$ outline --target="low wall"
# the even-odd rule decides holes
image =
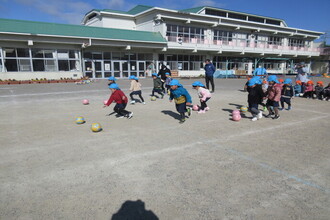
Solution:
[[[81,72],[5,72],[1,72],[0,75],[0,79],[3,80],[13,79],[18,80],[29,80],[39,78],[37,79],[45,78],[48,80],[64,78],[80,79],[83,75],[83,73]]]

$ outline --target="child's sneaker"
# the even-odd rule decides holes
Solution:
[[[292,109],[293,108],[289,107],[285,110],[289,110],[288,111]]]
[[[205,111],[209,111],[209,109],[211,108],[207,107],[206,106]]]
[[[131,119],[133,116],[133,112],[131,112],[130,114],[129,112],[128,119]]]
[[[143,102],[144,105],[147,103]]]
[[[263,116],[262,115],[262,111],[260,111],[257,116],[257,119],[261,119]]]
[[[133,100],[129,103],[131,104],[135,104],[135,102],[137,101]]]
[[[266,111],[267,109],[267,107],[265,105],[263,108],[263,111]]]
[[[275,119],[275,120],[280,118],[280,115],[276,115],[272,118],[274,119]]]
[[[119,115],[115,117],[118,119],[124,118],[124,116],[123,115]]]
[[[281,107],[283,108],[279,108],[279,111],[281,111],[285,108]]]
[[[205,110],[200,110],[199,109],[198,114],[205,113]]]
[[[192,115],[191,114],[191,110],[192,111],[190,107],[188,108],[187,109],[188,116]]]
[[[185,118],[180,119],[180,122],[179,123],[181,124],[185,122]]]
[[[257,121],[259,119],[256,117],[254,117],[250,120],[253,121]]]
[[[272,114],[271,113],[265,116],[267,118],[271,118]]]

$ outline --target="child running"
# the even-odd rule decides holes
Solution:
[[[209,90],[205,88],[205,87],[201,82],[197,81],[195,81],[192,85],[194,89],[196,89],[198,93],[198,95],[200,99],[201,107],[200,105],[198,113],[204,113],[209,110],[209,106],[208,108],[206,102],[211,98],[211,94]]]
[[[252,117],[251,121],[257,121],[257,120],[262,118],[262,110],[261,112],[258,108],[258,105],[262,103],[264,95],[264,93],[260,84],[261,79],[260,76],[256,76],[249,80],[247,84],[248,100],[249,109],[253,117]]]
[[[170,96],[169,99],[171,103],[174,98],[177,111],[180,113],[180,123],[184,123],[185,121],[185,113],[187,112],[189,117],[191,114],[191,108],[186,108],[187,105],[191,105],[192,101],[191,97],[187,90],[181,85],[177,79],[173,79],[170,83],[169,85],[171,86],[170,92]]]
[[[172,79],[170,75],[171,74],[167,72],[165,73],[166,77],[165,84],[167,94],[169,95],[170,85],[169,85]]]
[[[268,77],[269,86],[267,92],[267,97],[268,99],[266,104],[269,114],[265,117],[267,118],[269,118],[274,114],[276,115],[272,118],[275,119],[279,119],[280,117],[278,107],[279,107],[279,103],[281,96],[281,86],[277,83],[279,83],[276,76],[274,75],[272,75]]]
[[[292,80],[290,79],[285,79],[282,90],[281,95],[281,100],[280,98],[281,104],[281,108],[278,110],[283,110],[284,108],[284,103],[288,104],[288,108],[285,110],[291,110],[291,100],[294,95],[294,92],[292,84]]]
[[[113,82],[114,84],[117,79],[114,77],[112,76],[108,78],[108,86],[110,86]]]
[[[112,102],[115,102],[116,104],[113,110],[118,114],[118,118],[120,118],[127,117],[128,119],[132,118],[133,114],[133,112],[128,112],[130,111],[125,110],[128,100],[126,96],[120,89],[116,83],[112,83],[109,87],[112,93],[108,101],[103,107],[105,107],[109,106]]]
[[[153,73],[152,75],[154,87],[152,91],[152,95],[153,97],[155,92],[156,92],[161,95],[162,100],[164,96],[164,95],[162,91],[162,83],[161,79],[157,76],[157,73]]]
[[[143,97],[142,98],[141,84],[139,83],[139,79],[135,76],[130,76],[129,79],[131,80],[130,89],[131,93],[129,94],[131,99],[130,105],[131,104],[135,104],[136,101],[135,100],[133,97],[133,95],[138,95],[141,100],[142,103],[145,104],[146,104]]]

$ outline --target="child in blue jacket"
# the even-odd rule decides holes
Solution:
[[[191,97],[187,90],[181,85],[177,79],[173,79],[169,84],[171,88],[170,91],[170,95],[169,99],[171,103],[174,98],[175,102],[177,111],[180,113],[180,123],[184,123],[185,121],[185,114],[187,111],[189,117],[191,113],[191,108],[186,108],[187,105],[191,105],[192,101]]]

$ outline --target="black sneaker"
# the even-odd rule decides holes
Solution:
[[[280,117],[280,115],[276,115],[272,118],[275,119],[279,119]]]
[[[132,112],[128,114],[127,118],[130,119],[133,117],[133,112]]]
[[[269,114],[264,117],[268,118],[271,118],[272,114]]]

